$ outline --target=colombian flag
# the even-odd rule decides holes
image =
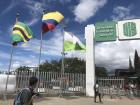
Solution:
[[[42,27],[43,33],[50,31],[48,30],[52,30],[63,20],[64,16],[59,12],[58,11],[54,12],[50,12],[43,15],[42,21],[43,23],[42,22]]]

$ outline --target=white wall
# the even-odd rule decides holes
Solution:
[[[8,83],[7,88],[7,92],[10,93],[15,92],[16,88],[16,75],[9,75]],[[0,74],[0,93],[4,93],[5,91],[6,85],[7,75],[5,74]]]

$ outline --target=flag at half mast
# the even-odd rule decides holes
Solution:
[[[43,33],[47,32],[54,29],[63,19],[64,17],[60,12],[57,11],[53,12],[45,13],[42,18],[42,29]]]
[[[72,51],[76,50],[85,51],[86,49],[85,45],[80,41],[78,37],[77,37],[73,34],[69,32],[64,31],[64,51]]]
[[[32,31],[27,24],[21,22],[17,22],[14,26],[13,28],[12,37],[13,45],[17,45],[17,43],[22,42],[26,42],[30,40],[32,37],[33,39],[33,32]]]

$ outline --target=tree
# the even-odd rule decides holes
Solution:
[[[107,70],[103,67],[95,67],[95,75],[98,77],[104,77],[108,75],[107,72]]]
[[[77,58],[65,58],[64,61],[64,67],[65,73],[81,73],[85,74],[86,72],[86,64],[85,60],[84,60]],[[40,71],[47,72],[61,72],[62,64],[62,59],[58,60],[60,61],[54,60],[53,60],[49,62],[47,60],[41,64],[40,64],[39,68]],[[96,67],[95,70],[96,70],[95,72],[96,76],[107,76],[107,70],[103,67]],[[18,68],[17,71],[30,71],[30,68],[25,66],[22,66]],[[38,69],[38,68],[35,70],[36,72]]]
[[[65,72],[68,73],[86,73],[86,68],[85,61],[78,58],[66,58],[64,59],[65,63]]]
[[[64,65],[65,73],[85,73],[86,69],[85,71],[85,61],[78,58],[65,58],[64,61]],[[62,59],[58,60],[60,61],[54,60],[53,60],[50,62],[46,61],[39,66],[39,70],[41,71],[48,72],[61,72],[62,66]]]
[[[138,54],[136,49],[135,52],[134,61],[135,71],[138,67],[138,62],[139,58],[138,60]]]
[[[53,60],[51,62],[45,61],[44,63],[40,64],[39,69],[40,71],[47,72],[60,72],[61,68],[61,63],[60,65],[59,61]],[[38,70],[38,69],[37,68],[37,70]]]
[[[134,63],[135,71],[138,73],[140,69],[140,64],[139,57],[137,51],[138,50],[135,50]]]
[[[17,71],[30,71],[30,67],[24,66],[20,66],[20,67],[15,70]]]
[[[130,56],[129,58],[129,70],[132,71],[134,70],[132,64]]]

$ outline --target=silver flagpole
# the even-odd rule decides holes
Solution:
[[[39,67],[41,62],[41,58],[42,48],[43,37],[43,33],[41,29],[40,43],[40,47],[39,58],[38,69],[37,76],[39,81],[37,87],[37,93],[39,91],[40,79],[40,67]],[[43,14],[45,13],[45,11],[44,9],[42,16],[43,18]]]
[[[60,83],[61,93],[60,91],[59,97],[63,97],[62,93],[63,95],[63,84],[64,86],[63,81],[63,77],[65,72],[64,65],[64,58],[66,53],[64,51],[64,30],[65,26],[63,26],[62,31],[63,38],[62,41],[62,53],[61,51],[62,56],[62,60],[61,71],[61,76]]]
[[[6,101],[7,100],[6,96],[7,92],[7,87],[10,73],[12,63],[13,53],[14,49],[14,45],[12,45],[11,50],[10,57],[10,61],[7,75],[6,84],[5,91],[4,100]],[[18,12],[16,15],[16,22],[14,23],[18,22],[18,19],[20,14]]]
[[[62,72],[61,72],[63,76],[65,72],[64,67],[64,58],[65,54],[64,49],[64,26],[62,30],[63,37],[63,41],[62,52],[62,70],[61,68]]]
[[[7,74],[6,85],[5,92],[7,92],[7,89],[8,81],[10,73],[12,61],[13,55],[14,46],[12,45],[10,56],[10,61],[8,70]]]
[[[41,35],[40,39],[41,37],[40,41],[41,39],[40,44],[40,50],[39,57],[38,70],[37,75],[39,82],[37,88],[37,93],[39,90],[40,78],[40,67],[39,67],[41,62],[41,58],[42,46],[42,40],[43,42],[42,37],[43,33],[41,31]]]

